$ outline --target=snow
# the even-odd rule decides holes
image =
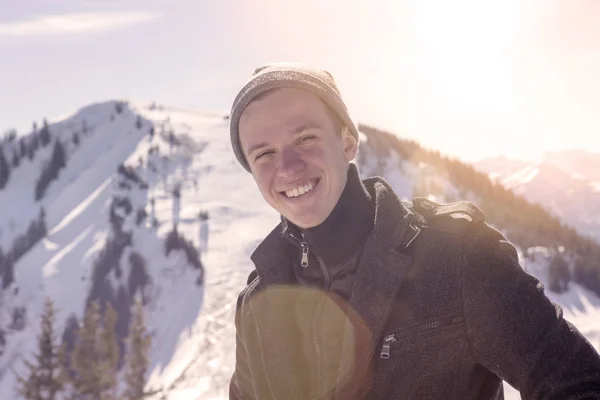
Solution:
[[[145,306],[148,328],[153,336],[147,389],[159,391],[153,399],[227,399],[229,379],[233,371],[235,345],[234,316],[236,299],[253,267],[249,257],[258,244],[279,221],[279,217],[262,198],[251,176],[236,161],[229,144],[228,121],[218,114],[189,109],[133,103],[126,105],[120,114],[115,113],[116,101],[89,105],[68,117],[50,124],[51,135],[69,143],[67,166],[50,186],[40,205],[33,200],[33,187],[42,165],[50,156],[52,146],[40,149],[32,162],[25,160],[13,173],[7,190],[0,192],[0,246],[6,251],[16,235],[25,231],[30,221],[38,216],[41,204],[45,207],[48,235],[15,263],[15,284],[0,293],[0,328],[9,325],[13,308],[27,306],[26,329],[7,333],[7,344],[0,358],[0,398],[14,398],[14,377],[10,369],[22,355],[28,356],[34,348],[44,296],[52,296],[58,309],[57,324],[60,335],[67,318],[72,313],[81,318],[91,285],[92,266],[110,236],[109,210],[113,196],[128,196],[134,211],[125,217],[124,229],[133,233],[132,248],[127,248],[121,259],[121,269],[128,272],[129,254],[133,251],[140,253],[146,261],[152,284],[144,290],[150,301]],[[378,175],[385,177],[401,197],[410,199],[417,181],[439,188],[435,201],[450,201],[447,197],[477,201],[473,194],[457,188],[444,176],[425,164],[417,165],[401,158],[392,150],[382,158],[366,139],[362,132],[360,169],[363,176]],[[561,295],[548,294],[564,307],[565,316],[578,326],[596,347],[600,344],[600,299],[573,283],[569,292]],[[179,233],[201,250],[201,259],[205,269],[203,287],[195,284],[199,272],[189,265],[183,252],[177,249],[165,257],[164,240],[176,221]],[[148,184],[148,189],[121,189],[117,168],[121,163],[133,167]],[[536,261],[524,261],[524,269],[545,279],[546,260],[543,248],[538,248]],[[74,131],[80,132],[85,119],[88,132],[80,135],[80,146],[74,146],[70,141]],[[141,227],[134,223],[136,211],[143,207],[149,216]],[[127,276],[125,272],[121,278],[111,273],[109,280],[114,288],[126,284]],[[204,224],[197,216],[202,209],[208,212],[209,218]],[[519,395],[506,384],[508,399],[517,399]],[[171,129],[180,145],[170,146],[169,135]],[[143,129],[135,128],[138,115],[142,115]],[[180,198],[175,201],[172,192],[180,186]],[[159,221],[157,228],[151,225],[153,215]],[[147,154],[151,147],[158,147],[158,153]],[[154,125],[154,137],[150,141],[149,130]]]
[[[70,141],[73,126],[80,126],[85,117],[90,133],[80,139],[80,148],[70,148],[67,166],[50,186],[43,200],[49,234],[15,264],[15,278],[18,296],[7,290],[2,293],[3,311],[26,303],[29,324],[26,330],[8,334],[8,343],[0,360],[2,371],[20,354],[29,354],[34,347],[38,320],[44,295],[52,296],[58,309],[57,323],[60,333],[67,317],[72,313],[81,317],[89,290],[91,267],[109,235],[108,209],[113,196],[127,194],[135,208],[147,206],[151,197],[155,199],[154,213],[160,224],[155,231],[148,226],[137,228],[130,222],[124,229],[134,231],[133,246],[147,260],[152,281],[151,300],[147,307],[148,326],[154,337],[150,355],[152,364],[148,387],[167,390],[175,382],[181,385],[192,379],[182,374],[194,367],[201,368],[203,377],[231,374],[231,354],[222,349],[231,335],[229,326],[233,318],[233,305],[251,267],[248,257],[252,247],[231,242],[235,237],[253,244],[270,229],[269,222],[277,218],[266,206],[252,206],[262,200],[253,188],[251,178],[240,195],[222,196],[240,191],[240,185],[223,178],[241,174],[250,177],[228,157],[227,124],[221,117],[181,111],[174,112],[166,126],[171,127],[187,146],[171,148],[161,137],[158,129],[152,142],[148,141],[149,120],[145,120],[142,131],[135,128],[136,114],[144,109],[125,108],[122,114],[114,114],[114,101],[87,107],[69,119],[49,125],[52,135]],[[25,228],[31,219],[38,215],[39,207],[33,200],[33,186],[44,157],[49,158],[50,146],[37,152],[33,165],[22,164],[11,178],[8,191],[1,192],[3,204],[18,204],[19,214],[3,207],[0,213],[0,228],[4,231],[12,220],[14,235]],[[182,251],[175,251],[164,257],[164,237],[172,229],[173,217],[179,218],[178,231],[198,247],[201,236],[210,250],[202,257],[206,267],[206,287],[196,286],[197,273],[188,264]],[[147,160],[143,168],[155,163],[157,174],[147,169],[139,172],[148,180],[149,188],[125,193],[117,187],[117,167],[122,161],[135,167],[140,156]],[[5,373],[0,382],[0,398],[13,398],[14,376]],[[223,380],[211,380],[204,390],[217,396],[224,396]],[[167,114],[148,111],[148,116],[158,128],[166,119]],[[171,193],[176,184],[182,184],[181,199],[175,208]],[[200,208],[210,211],[210,220],[201,227],[197,217]],[[160,156],[146,157],[150,145],[158,146]],[[215,134],[224,140],[210,142],[211,153],[201,154]],[[3,234],[3,248],[8,250],[12,238]],[[114,286],[124,283],[111,274],[110,279]],[[243,216],[251,225],[232,223]],[[127,264],[127,251],[120,260],[123,269]],[[191,184],[191,178],[197,180],[197,187]],[[183,133],[193,142],[186,142]]]
[[[502,181],[506,186],[511,187],[525,184],[532,181],[540,172],[538,166],[530,166],[526,167],[519,171],[503,179]]]
[[[580,234],[600,240],[600,206],[600,155],[577,150],[549,153],[537,161],[529,161],[502,159],[496,159],[484,160],[474,165],[493,179],[533,203],[539,204],[547,210],[578,230]]]

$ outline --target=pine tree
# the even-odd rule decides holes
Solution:
[[[62,391],[64,386],[61,374],[60,360],[61,354],[58,343],[54,326],[56,313],[53,302],[50,298],[46,298],[43,315],[41,321],[41,332],[38,337],[38,353],[34,355],[35,363],[26,360],[25,365],[27,369],[27,377],[17,376],[17,390],[19,394],[27,400],[53,400],[57,398],[57,394]]]
[[[17,151],[15,146],[15,148],[13,148],[13,154],[12,165],[14,168],[18,167],[20,163],[20,159]]]
[[[76,342],[77,337],[76,335],[80,328],[79,321],[77,317],[73,312],[67,317],[61,340],[62,344],[66,346],[66,350],[68,354],[71,354],[74,349]],[[71,363],[70,358],[65,359],[66,365],[70,367]]]
[[[66,166],[66,155],[64,147],[61,141],[57,139],[53,150],[52,159],[52,163],[58,173],[58,170]],[[56,176],[59,174],[57,173],[54,175]]]
[[[56,139],[50,163],[42,172],[36,183],[34,195],[35,200],[38,201],[43,197],[47,188],[52,181],[58,178],[60,169],[66,166],[66,155],[64,147],[60,139]]]
[[[2,147],[0,147],[0,190],[4,189],[6,186],[10,177],[10,168],[5,156],[4,151]]]
[[[99,301],[93,301],[87,308],[82,327],[79,329],[71,360],[71,365],[73,372],[73,376],[71,380],[72,388],[70,398],[80,400],[117,400],[117,370],[119,358],[119,348],[115,332],[115,327],[117,320],[117,313],[111,305],[107,305],[105,316],[101,318]]]
[[[26,377],[17,376],[17,386],[16,390],[18,394],[27,400],[37,400],[41,399],[41,391],[39,383],[39,377],[36,370],[35,366],[29,361],[25,360],[24,362],[28,372]]]
[[[12,128],[5,132],[3,140],[6,143],[11,143],[16,139],[17,135],[18,134],[16,129]]]
[[[554,292],[558,293],[562,293],[568,290],[568,284],[571,279],[571,274],[569,268],[569,266],[561,254],[556,254],[550,263],[548,268],[549,276],[549,289]]]
[[[110,303],[107,303],[103,324],[103,328],[100,334],[97,342],[98,364],[103,382],[102,392],[103,390],[102,400],[117,400],[117,372],[120,355],[119,347],[115,329],[118,317],[117,313]]]
[[[59,398],[63,400],[75,398],[72,394],[72,388],[70,384],[72,376],[70,368],[69,356],[69,352],[68,345],[63,341],[59,348],[58,353],[59,368],[58,379],[62,384],[61,396]]]
[[[99,304],[96,300],[88,306],[85,313],[83,324],[78,331],[76,342],[71,358],[71,365],[74,375],[71,381],[72,387],[72,398],[80,400],[100,400],[102,392],[102,383],[97,356],[97,336],[101,324],[100,317],[100,308]]]
[[[50,137],[50,133],[47,121],[48,120],[44,119],[43,124],[43,126],[39,133],[40,140],[43,147],[47,146],[50,142],[51,138]]]
[[[130,295],[124,285],[120,284],[117,290],[114,307],[119,311],[119,319],[116,326],[116,334],[120,341],[121,354],[125,353],[125,339],[128,335],[132,308],[131,306],[132,302]],[[120,365],[124,361],[121,356]]]
[[[13,283],[14,279],[14,268],[13,255],[9,254],[5,257],[4,257],[3,261],[0,265],[2,266],[1,277],[2,285],[2,289],[6,289],[8,287]]]
[[[22,137],[19,141],[19,152],[20,158],[24,158],[27,154],[27,150],[24,137]]]
[[[37,150],[38,150],[40,141],[40,135],[39,133],[36,133],[32,134],[32,136],[31,145],[33,149],[34,154]]]
[[[127,349],[125,377],[125,389],[122,398],[125,400],[142,400],[146,394],[144,391],[145,383],[145,377],[149,366],[148,353],[151,343],[151,338],[146,329],[145,325],[142,301],[137,298],[134,315],[127,341]]]
[[[33,143],[32,143],[28,146],[27,151],[27,156],[30,161],[34,160],[35,150]]]

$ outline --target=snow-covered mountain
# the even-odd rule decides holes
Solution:
[[[545,154],[538,160],[529,162],[521,160],[514,160],[502,157],[485,160],[476,163],[476,167],[515,192],[522,195],[530,201],[541,205],[558,216],[567,223],[575,227],[580,232],[600,240],[600,154],[589,153],[583,150],[571,150],[562,152],[550,152]]]
[[[226,124],[221,116],[171,108],[167,109],[107,102],[83,108],[71,117],[49,124],[52,141],[61,140],[68,153],[66,164],[39,202],[34,201],[34,189],[42,168],[51,159],[52,145],[38,149],[32,161],[25,157],[12,171],[7,187],[0,192],[2,248],[6,255],[16,237],[26,233],[30,222],[38,217],[43,205],[48,234],[14,263],[14,282],[2,290],[1,297],[5,343],[0,358],[0,399],[14,398],[14,377],[10,370],[12,363],[33,350],[43,298],[46,294],[53,298],[58,309],[57,324],[62,330],[74,316],[80,321],[88,298],[97,293],[118,299],[120,317],[127,318],[133,277],[132,253],[138,253],[145,260],[148,284],[143,286],[149,327],[154,339],[150,355],[152,366],[148,387],[176,398],[175,386],[182,390],[189,384],[198,393],[224,394],[225,378],[231,373],[234,341],[228,330],[235,298],[251,267],[248,257],[254,244],[269,231],[276,218],[250,186],[240,189],[242,174],[230,154]],[[179,235],[201,248],[203,224],[198,212],[208,211],[208,251],[201,253],[204,273],[190,264],[183,250],[174,250],[165,257],[165,242],[176,221]],[[131,234],[130,245],[117,246],[111,216],[113,212],[122,218],[122,231]],[[140,185],[118,172],[121,163],[130,169],[148,185]],[[24,326],[14,327],[14,311],[26,309]],[[110,252],[118,252],[119,267],[102,262]],[[96,272],[98,263],[108,270],[99,285]],[[148,215],[143,223],[135,224],[140,209]],[[79,135],[79,146],[73,143],[74,134]],[[178,190],[179,200],[173,193]]]
[[[18,398],[13,391],[15,380],[11,368],[19,366],[21,357],[28,357],[34,348],[44,296],[52,296],[58,309],[57,322],[60,332],[72,333],[74,321],[80,321],[88,299],[98,298],[115,302],[122,324],[128,321],[132,296],[143,296],[152,341],[147,389],[157,392],[153,399],[227,399],[227,385],[234,366],[235,337],[233,324],[235,301],[253,267],[249,255],[278,221],[278,216],[263,200],[250,175],[238,165],[230,149],[227,119],[222,115],[159,105],[111,101],[87,106],[71,116],[49,123],[50,144],[38,147],[31,160],[27,153],[11,171],[6,187],[0,191],[0,246],[4,255],[24,253],[14,260],[12,277],[7,272],[7,261],[1,262],[3,287],[0,292],[0,399]],[[363,176],[380,175],[387,179],[401,197],[409,198],[424,187],[437,188],[432,198],[441,202],[459,198],[479,200],[472,192],[456,186],[429,164],[412,162],[380,142],[377,135],[362,133],[357,165]],[[565,315],[583,331],[597,349],[600,345],[600,298],[576,284],[571,284],[568,292],[548,295],[564,307]],[[51,179],[40,201],[34,199],[42,171],[51,167],[57,139],[63,144],[66,156],[65,166],[59,169],[56,179]],[[551,251],[541,247],[529,250],[523,268],[547,282]],[[2,145],[7,154],[20,154],[20,137]],[[42,224],[47,233],[39,240],[28,241]],[[166,244],[175,242],[182,247],[166,253]],[[19,238],[26,251],[11,252]],[[517,393],[507,385],[508,398],[519,398]],[[197,263],[192,248],[200,251],[201,266]],[[208,219],[199,218],[201,210],[206,212]],[[28,147],[33,136],[24,139]]]

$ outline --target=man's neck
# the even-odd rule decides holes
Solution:
[[[350,256],[353,252],[365,239],[373,226],[374,216],[374,206],[370,195],[361,181],[357,168],[354,164],[350,164],[348,169],[346,185],[335,207],[323,223],[315,227],[305,229],[301,229],[287,220],[288,228],[303,236],[314,252],[324,259],[326,264],[331,265],[343,261]]]

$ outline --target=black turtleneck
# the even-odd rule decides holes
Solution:
[[[366,239],[373,226],[374,220],[374,204],[370,195],[361,180],[355,165],[350,162],[346,185],[335,207],[323,223],[315,227],[303,230],[287,220],[287,227],[297,239],[301,239],[303,233],[309,247],[307,267],[301,267],[302,250],[297,240],[291,239],[293,246],[292,250],[294,271],[300,283],[314,285],[322,287],[329,283],[328,289],[338,292],[347,298],[350,292],[358,259],[361,253]]]

